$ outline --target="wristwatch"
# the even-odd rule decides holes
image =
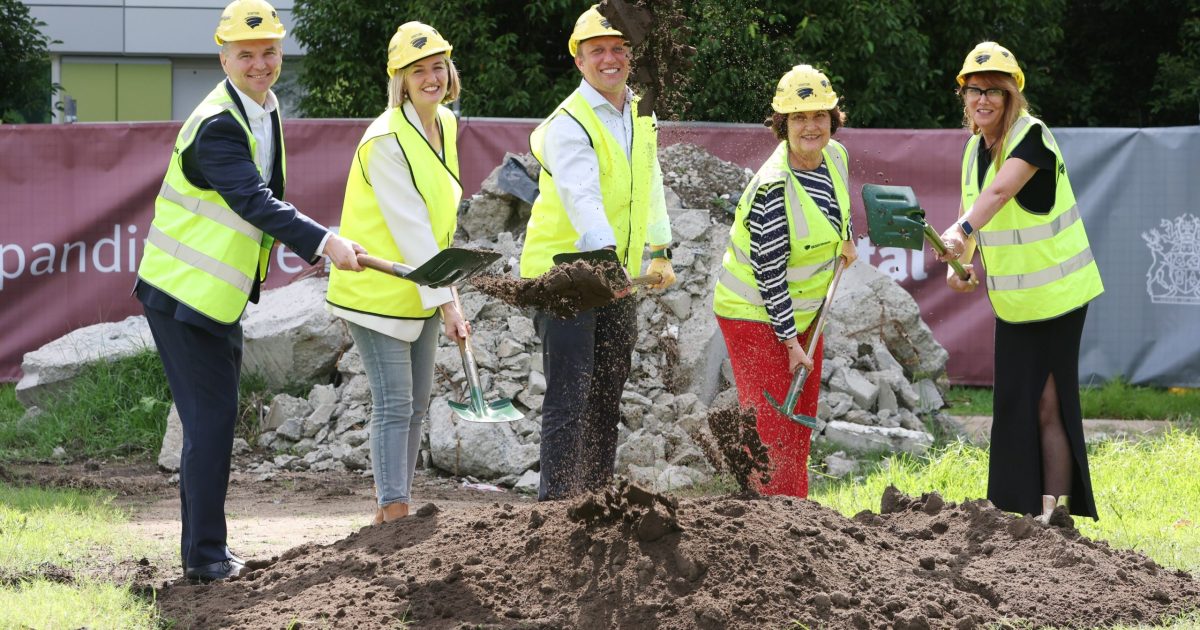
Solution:
[[[963,219],[958,224],[962,230],[965,236],[969,237],[975,230],[967,220]]]
[[[659,258],[663,258],[668,260],[672,260],[672,251],[670,247],[666,247],[658,250],[652,250],[649,255],[651,259]]]

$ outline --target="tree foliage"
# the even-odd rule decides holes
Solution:
[[[454,47],[452,56],[464,84],[460,103],[464,114],[479,116],[544,117],[580,80],[567,49],[567,37],[578,15],[592,3],[587,0],[544,0],[528,3],[499,0],[407,0],[398,11],[396,3],[371,0],[297,0],[294,11],[296,36],[307,50],[300,78],[305,91],[300,103],[305,115],[332,117],[374,117],[386,106],[386,48],[398,25],[414,19],[434,26]]]
[[[955,80],[965,54],[981,41],[996,40],[1015,52],[1027,76],[1026,94],[1035,110],[1056,126],[1196,124],[1200,101],[1200,0],[1149,0],[1138,5],[1117,0],[998,0],[986,3],[964,3],[959,0],[850,0],[839,4],[809,0],[693,0],[685,8],[697,53],[686,84],[684,119],[760,123],[768,113],[775,83],[793,64],[810,63],[829,74],[854,127],[957,127],[963,117]],[[506,0],[405,0],[401,10],[377,0],[297,0],[295,33],[308,50],[300,80],[306,91],[301,105],[307,115],[370,117],[382,110],[386,96],[385,52],[388,40],[400,22],[417,19],[437,27],[451,42],[463,82],[462,109],[469,116],[543,117],[580,81],[565,44],[576,17],[596,0],[542,0],[523,4]]]
[[[0,0],[0,49],[4,54],[4,63],[0,65],[0,122],[47,122],[50,114],[50,99],[52,92],[48,46],[51,42],[39,29],[46,25],[31,16],[28,7],[18,0]]]

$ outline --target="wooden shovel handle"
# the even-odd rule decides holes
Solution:
[[[663,280],[662,274],[655,272],[634,278],[631,283],[635,286],[642,286],[653,285],[661,283]]]
[[[412,267],[370,255],[361,253],[357,255],[358,262],[363,266],[403,278],[412,271]]]

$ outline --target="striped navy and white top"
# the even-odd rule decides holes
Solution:
[[[798,335],[794,322],[792,303],[787,289],[786,272],[790,249],[789,230],[786,211],[784,181],[761,187],[756,192],[747,219],[751,243],[751,261],[759,292],[764,300],[776,337],[781,341]],[[809,195],[830,222],[835,231],[841,232],[841,213],[827,166],[824,161],[814,170],[808,171],[793,169],[793,173]],[[850,233],[853,233],[853,224],[849,223]]]

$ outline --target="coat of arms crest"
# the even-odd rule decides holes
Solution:
[[[1142,237],[1147,243],[1153,256],[1153,261],[1147,273],[1147,290],[1152,303],[1169,304],[1185,304],[1200,305],[1200,218],[1190,214],[1178,216],[1174,221],[1162,220],[1159,227],[1142,233]]]

